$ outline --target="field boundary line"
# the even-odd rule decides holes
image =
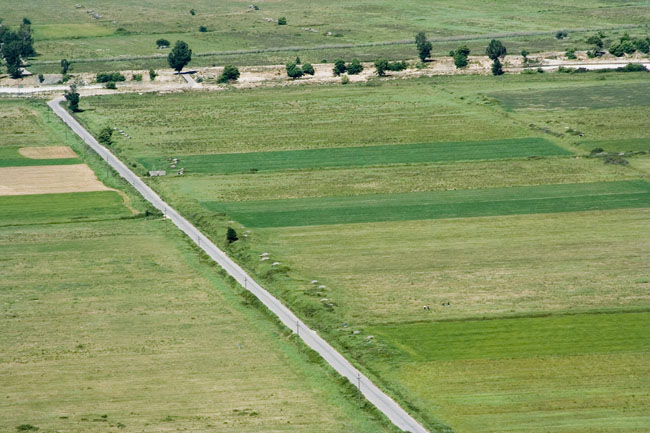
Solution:
[[[367,400],[388,417],[398,428],[413,433],[429,433],[425,428],[369,379],[357,369],[325,340],[303,322],[288,308],[259,284],[194,226],[163,200],[119,159],[103,146],[64,108],[60,104],[65,98],[59,97],[48,101],[48,105],[58,117],[93,150],[114,169],[148,201],[168,218],[202,250],[218,264],[245,289],[255,296],[287,327],[296,334],[307,345],[315,351],[333,368],[357,387]]]

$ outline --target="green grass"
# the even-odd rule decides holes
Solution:
[[[536,138],[525,138],[514,140],[412,144],[383,146],[371,146],[288,151],[180,156],[179,166],[184,167],[188,173],[238,173],[250,171],[277,171],[295,169],[414,163],[513,158],[523,157],[565,155],[570,153],[544,139]],[[169,165],[169,162],[161,159],[143,158],[138,160],[147,169]]]
[[[12,148],[28,146],[53,146],[66,145],[65,140],[55,129],[54,121],[49,117],[44,116],[43,113],[45,104],[41,102],[0,98],[0,122],[3,126],[2,137],[0,141],[0,151],[12,153]]]
[[[645,138],[627,139],[613,140],[591,141],[584,143],[583,147],[592,149],[601,148],[607,152],[619,152],[650,151],[650,138],[644,137]]]
[[[78,158],[42,159],[34,159],[25,157],[18,152],[19,147],[0,147],[0,167],[29,166],[69,165],[78,164],[82,161]]]
[[[393,369],[382,368],[392,379],[411,390],[427,409],[449,423],[460,433],[487,432],[588,432],[642,432],[650,419],[647,412],[650,401],[648,373],[650,342],[647,331],[650,315],[646,313],[594,314],[499,320],[417,324],[377,327],[369,330],[400,349],[406,358],[400,362],[393,362]]]
[[[456,191],[369,195],[364,196],[226,203],[208,202],[202,204],[211,211],[224,213],[244,225],[252,227],[277,227],[391,221],[527,214],[650,207],[650,184],[644,181],[624,181],[618,182],[535,186]]]
[[[199,262],[197,253],[169,222],[162,220],[131,220],[0,228],[0,327],[0,380],[2,387],[0,430],[8,432],[25,423],[39,427],[39,431],[95,432],[118,431],[169,431],[186,430],[209,432],[293,431],[370,432],[393,431],[356,407],[356,400],[346,400],[332,373],[308,361],[267,316],[244,302],[215,270]]]
[[[322,45],[362,43],[413,39],[417,31],[427,31],[430,37],[467,36],[508,32],[532,32],[547,31],[548,35],[537,35],[526,47],[544,49],[563,47],[551,34],[558,29],[597,28],[626,25],[644,25],[649,6],[645,0],[634,0],[619,4],[604,0],[580,0],[568,5],[552,0],[524,4],[513,0],[504,1],[497,7],[472,0],[455,1],[447,0],[439,2],[434,10],[425,0],[409,0],[397,4],[388,0],[380,0],[369,3],[338,0],[328,2],[288,0],[260,5],[261,11],[247,13],[247,5],[238,2],[197,0],[191,5],[179,4],[170,0],[134,5],[121,0],[107,4],[86,4],[84,8],[77,9],[62,0],[51,1],[46,4],[33,0],[3,7],[3,16],[7,25],[17,26],[23,16],[29,16],[35,27],[36,48],[42,59],[57,60],[64,58],[99,58],[119,55],[158,54],[154,42],[161,35],[173,35],[174,39],[190,40],[196,53],[240,49],[265,49],[279,47],[317,47]],[[389,52],[398,57],[416,57],[413,44],[394,46]],[[314,54],[315,59],[358,55],[358,51],[345,49]],[[267,56],[236,56],[231,59],[238,64],[265,60]],[[289,24],[280,26],[264,21],[265,16],[275,18],[286,16]],[[586,46],[582,37],[572,34],[571,40],[562,42]],[[379,48],[362,49],[377,57],[387,52]],[[93,20],[87,12],[91,8],[102,15],[101,20]],[[197,30],[200,25],[206,25],[209,31],[203,34]],[[303,27],[316,28],[318,33],[304,32]],[[116,34],[117,28],[123,28],[127,34]],[[190,7],[196,9],[196,16],[189,15]],[[482,50],[489,41],[485,40],[480,42]],[[291,53],[287,53],[282,63],[287,61]],[[326,36],[329,31],[335,36]]]
[[[560,109],[596,109],[633,106],[638,107],[650,107],[650,83],[642,83],[615,85],[582,86],[569,89],[552,89],[539,91],[511,92],[505,92],[490,95],[501,100],[505,108],[510,110],[531,109],[541,109],[545,110]]]
[[[124,204],[123,197],[116,191],[100,191],[98,192],[82,192],[58,194],[40,194],[13,196],[0,196],[0,226],[13,225],[23,225],[91,220],[113,219],[131,216],[131,212]]]
[[[646,331],[650,325],[650,312],[636,313],[564,315],[557,316],[453,322],[421,322],[410,324],[388,325],[368,328],[367,332],[379,335],[408,355],[410,360],[419,362],[482,359],[510,359],[530,357],[636,352],[650,352],[650,336]]]

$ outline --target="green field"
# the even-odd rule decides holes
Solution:
[[[643,432],[650,421],[646,408],[650,404],[648,359],[650,340],[647,331],[650,322],[650,313],[645,313],[593,314],[499,320],[438,323],[416,323],[407,325],[375,327],[369,330],[399,348],[401,353],[409,358],[400,367],[386,372],[396,381],[414,391],[416,397],[437,406],[437,414],[450,422],[458,431],[477,432],[551,432],[584,431]]]
[[[224,203],[218,202],[208,202],[203,205],[211,211],[223,213],[249,227],[273,227],[360,223],[371,222],[509,215],[650,207],[650,184],[644,181],[628,182],[570,184],[454,191],[342,197]]]
[[[80,160],[77,158],[43,159],[34,159],[25,157],[18,152],[19,147],[0,147],[0,167],[27,166],[65,165],[79,164]]]
[[[179,165],[185,168],[188,173],[238,173],[252,171],[276,171],[298,169],[375,165],[419,163],[510,158],[541,156],[569,155],[569,152],[543,139],[535,138],[524,138],[516,140],[410,144],[386,146],[371,146],[288,151],[179,156]],[[147,169],[169,165],[168,161],[158,159],[144,158],[137,160]]]
[[[65,134],[62,123],[48,116],[44,102],[10,101],[0,99],[0,116],[11,121],[7,133],[22,145],[69,144],[106,184],[128,192],[109,191],[0,197],[0,337],[1,431],[92,432],[147,431],[255,432],[259,431],[390,432],[395,430],[364,402],[358,409],[355,390],[301,347],[258,306],[231,286],[166,219],[161,218],[126,186],[125,182],[104,166],[71,135]],[[1,155],[11,155],[16,148],[2,141]],[[140,218],[132,218],[132,204],[144,211]]]
[[[35,224],[93,220],[112,219],[131,216],[131,211],[125,206],[123,197],[117,191],[99,191],[95,192],[81,192],[57,194],[39,194],[8,196],[0,196],[0,225],[28,225]]]
[[[187,100],[180,95],[137,95],[86,98],[80,118],[95,133],[108,122],[130,133],[132,140],[117,138],[115,146],[123,160],[143,171],[154,161],[164,169],[177,156],[189,175],[147,179],[153,188],[182,211],[298,314],[351,358],[434,431],[444,431],[443,424],[460,433],[513,431],[578,433],[643,431],[650,402],[642,378],[647,377],[648,343],[643,331],[647,325],[650,241],[648,182],[650,175],[644,156],[629,157],[629,165],[612,165],[586,155],[600,143],[621,140],[619,148],[642,149],[648,115],[647,74],[546,74],[497,77],[437,77],[364,83],[200,93]],[[471,160],[448,143],[491,142],[516,143],[526,139],[549,144],[565,156],[514,157],[502,153]],[[395,156],[366,163],[379,145],[383,151],[409,148],[415,142],[456,150],[445,160],[398,161]],[[224,238],[226,227],[236,228],[241,240],[228,246]]]
[[[248,11],[248,4],[238,2],[197,0],[190,5],[164,0],[159,2],[133,5],[122,1],[85,3],[82,8],[57,0],[45,3],[31,0],[14,5],[3,5],[3,17],[7,25],[16,25],[28,14],[33,24],[39,60],[58,61],[62,58],[98,59],[119,56],[153,56],[166,53],[156,49],[155,40],[161,37],[171,40],[182,39],[190,43],[197,54],[204,53],[248,50],[261,52],[244,55],[196,57],[195,64],[226,62],[245,64],[273,62],[283,64],[297,52],[267,53],[263,51],[280,47],[302,47],[301,57],[314,61],[352,56],[407,58],[416,57],[412,44],[356,48],[344,48],[310,51],[318,47],[376,43],[411,40],[418,31],[427,31],[430,37],[441,41],[434,46],[436,54],[445,54],[459,42],[445,43],[444,38],[459,37],[471,40],[481,35],[510,32],[524,41],[517,41],[517,49],[563,50],[577,44],[584,45],[583,34],[573,34],[570,40],[557,41],[552,35],[559,29],[597,29],[635,25],[642,34],[649,6],[645,0],[631,0],[624,3],[613,3],[607,0],[579,0],[568,5],[555,0],[546,0],[532,4],[511,0],[500,2],[499,7],[471,0],[438,2],[434,8],[425,0],[408,0],[397,4],[388,0],[353,2],[337,0],[327,2],[289,0],[259,3],[260,11]],[[124,67],[148,67],[165,61],[147,60],[124,62]],[[78,69],[115,67],[116,63],[80,63]],[[283,16],[287,18],[287,26],[281,26],[265,21],[265,17],[276,19]],[[482,35],[479,46],[484,47],[489,39]],[[90,10],[102,15],[100,19],[92,19]],[[207,33],[198,32],[200,25],[207,26]],[[196,10],[195,16],[188,13],[191,8]],[[316,34],[303,28],[316,29]]]

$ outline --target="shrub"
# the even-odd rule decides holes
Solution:
[[[228,242],[228,243],[232,243],[238,240],[238,236],[236,230],[230,227],[228,227],[226,234],[226,238]]]
[[[568,31],[566,30],[560,30],[555,33],[555,38],[559,40],[560,40],[564,39],[568,37]]]
[[[238,68],[232,65],[226,65],[222,73],[218,79],[218,83],[225,83],[231,81],[235,81],[239,78],[240,74]]]
[[[466,44],[462,44],[464,45],[459,46],[455,52],[455,54],[459,53],[465,56],[469,56],[470,52],[471,52],[467,45]]]
[[[350,83],[350,80],[348,76],[346,75],[345,75],[341,77],[341,83],[342,85],[346,85]]]
[[[569,59],[577,59],[577,57],[575,54],[576,49],[574,48],[570,49],[567,49],[565,53],[565,56]]]
[[[64,96],[68,103],[68,107],[71,111],[76,112],[80,111],[78,106],[80,97],[75,84],[70,86],[70,89],[65,91]]]
[[[620,40],[622,41],[615,42],[610,45],[609,52],[615,56],[620,57],[626,54],[633,54],[636,50],[636,46],[632,41],[628,40]]]
[[[149,72],[149,76],[151,81],[154,81],[157,75],[157,74],[154,69],[150,69]]]
[[[96,79],[97,83],[102,83],[113,82],[124,81],[127,79],[121,73],[117,72],[102,72],[97,74]]]
[[[496,76],[503,75],[504,72],[503,71],[501,63],[497,57],[496,59],[494,59],[492,67],[492,74]]]
[[[640,64],[628,63],[626,66],[617,68],[616,71],[619,72],[641,72],[648,71],[648,69],[644,66],[646,65]]]
[[[334,64],[333,72],[335,76],[338,76],[346,72],[347,70],[344,60],[340,59],[335,59]]]
[[[405,70],[408,66],[409,65],[405,62],[407,61],[398,61],[394,62],[389,62],[386,69],[392,71],[400,71]]]
[[[378,76],[384,76],[386,71],[388,67],[388,60],[384,59],[377,59],[374,63],[375,69],[376,67],[376,72]]]
[[[195,9],[190,9],[190,11],[189,11],[192,16],[194,16],[196,13]]]
[[[294,79],[302,77],[304,72],[299,66],[294,63],[288,63],[286,66],[287,75],[291,78]]]
[[[312,75],[313,76],[315,72],[314,68],[313,68],[312,64],[308,63],[306,63],[302,66],[302,70],[304,74]]]
[[[202,25],[203,26],[199,26],[199,31],[202,32],[207,32],[207,27]]]
[[[634,44],[637,50],[640,52],[647,54],[650,52],[650,41],[647,39],[638,39],[634,41]]]
[[[39,428],[30,424],[22,424],[16,427],[17,432],[18,431],[35,431],[39,429]]]
[[[132,81],[142,81],[143,76],[141,75],[143,74],[134,74],[132,78]]]
[[[107,89],[116,89],[116,83],[113,81],[108,81],[110,82],[106,82],[105,87]]]
[[[466,55],[464,55],[460,52],[456,51],[454,55],[454,62],[455,66],[459,69],[465,68],[468,64],[468,59]]]
[[[162,48],[166,48],[170,46],[170,42],[167,40],[162,38],[157,40],[156,39],[156,44],[159,49]]]
[[[451,50],[450,50],[448,54],[450,57],[454,57],[455,53],[455,51]]]
[[[287,21],[286,17],[280,17],[278,20],[278,25],[286,25],[287,23]]]
[[[529,53],[526,49],[522,49],[524,50],[521,50],[521,55],[523,58],[524,63],[527,63],[528,61],[528,57]]]
[[[41,72],[41,74],[38,74],[38,77],[39,83],[43,83],[44,81],[44,76]]]
[[[504,45],[500,41],[493,39],[491,41],[486,49],[486,55],[493,61],[497,59],[506,55],[507,51]]]
[[[358,59],[354,59],[351,63],[347,65],[347,70],[350,75],[356,75],[362,72],[364,68],[363,66]]]
[[[295,63],[299,65],[300,64],[302,63],[300,57],[297,56],[295,60]]]
[[[113,129],[109,126],[105,126],[105,127],[101,129],[97,137],[97,139],[101,144],[106,145],[110,145],[113,143],[112,140]]]
[[[60,61],[61,71],[62,74],[66,75],[70,66],[70,62],[66,59],[65,58]]]

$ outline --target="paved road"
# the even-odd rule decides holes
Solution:
[[[59,97],[47,103],[50,107],[74,132],[150,202],[153,206],[157,208],[240,284],[252,293],[289,328],[294,332],[311,348],[317,352],[339,373],[360,389],[364,396],[381,411],[397,426],[403,430],[415,433],[428,433],[426,429],[413,418],[394,401],[354,367],[338,352],[314,331],[305,324],[291,311],[256,282],[240,267],[218,248],[204,235],[164,201],[124,164],[107,149],[98,143],[60,104],[65,98]]]

